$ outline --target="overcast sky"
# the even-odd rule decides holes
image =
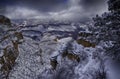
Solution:
[[[62,20],[60,19],[75,20],[85,20],[93,16],[95,16],[95,14],[100,14],[106,11],[107,11],[107,5],[106,0],[0,0],[0,14],[3,14],[7,16],[12,19],[23,19],[38,18],[42,19],[51,18],[58,19]]]

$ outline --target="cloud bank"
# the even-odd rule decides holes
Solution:
[[[107,11],[107,5],[106,0],[11,0],[9,1],[5,0],[0,3],[0,4],[3,10],[0,10],[0,14],[1,13],[7,16],[12,19],[30,19],[34,18],[35,20],[35,18],[40,19],[46,19],[50,18],[58,20],[64,20],[62,19],[69,20],[84,20],[82,21],[87,20],[91,17],[96,15],[94,14],[100,14],[106,11]]]

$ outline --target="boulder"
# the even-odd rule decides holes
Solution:
[[[11,25],[11,23],[10,19],[3,15],[0,15],[0,24],[9,25]]]

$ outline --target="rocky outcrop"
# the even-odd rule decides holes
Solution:
[[[11,23],[9,19],[4,16],[0,15],[0,30],[1,28],[0,35],[0,79],[8,79],[8,76],[11,71],[12,70],[16,63],[16,61],[19,55],[19,46],[23,41],[24,38],[23,37],[22,33],[15,30],[9,30],[11,29],[15,29],[11,27]]]
[[[0,15],[0,24],[7,25],[9,25],[10,27],[11,23],[10,19],[3,15]]]
[[[101,57],[101,53],[98,52],[103,52],[102,48],[98,48],[95,44],[92,43],[86,38],[91,36],[93,34],[87,34],[85,30],[84,33],[79,34],[81,30],[80,29],[76,32],[77,27],[81,27],[79,26],[74,26],[74,28],[69,26],[65,27],[70,29],[64,30],[59,29],[63,25],[59,25],[59,27],[56,26],[50,26],[51,29],[42,27],[45,25],[37,25],[33,26],[26,26],[18,29],[14,31],[7,31],[2,37],[0,41],[1,46],[1,53],[0,51],[1,57],[0,62],[1,70],[0,72],[1,78],[16,79],[79,79],[77,78],[86,79],[95,79],[94,76],[96,76],[96,72],[99,71],[100,67],[103,62],[104,58],[102,60]],[[58,30],[54,31],[54,30],[51,31],[52,28],[56,28],[57,27]],[[105,73],[97,73],[98,76]],[[74,39],[74,35],[75,37],[77,39]],[[49,23],[48,26],[49,28]]]

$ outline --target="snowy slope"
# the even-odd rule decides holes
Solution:
[[[62,24],[58,26],[51,26],[48,22],[47,26],[46,24],[41,25],[34,25],[21,27],[20,26],[18,30],[8,32],[4,35],[7,35],[11,34],[5,40],[1,42],[0,47],[0,57],[4,57],[4,48],[10,45],[10,48],[16,50],[16,46],[15,48],[11,41],[15,41],[16,42],[20,41],[23,43],[18,44],[18,50],[19,54],[15,57],[15,60],[11,68],[12,69],[5,70],[5,73],[2,69],[1,72],[1,78],[5,79],[2,77],[2,73],[6,75],[8,79],[115,79],[113,72],[114,72],[111,67],[111,63],[109,62],[113,62],[115,61],[111,61],[111,59],[104,54],[105,51],[103,47],[107,45],[103,43],[96,45],[89,41],[92,41],[86,38],[88,37],[84,37],[84,35],[80,36],[79,33],[92,33],[87,29],[89,28],[79,25],[71,25],[73,24],[66,25]],[[9,67],[3,64],[7,64],[5,63],[1,63],[0,59],[0,63],[1,70],[3,66]],[[20,34],[21,33],[23,37],[21,40],[19,36]],[[6,27],[3,31],[5,32],[0,32],[3,35],[2,33],[6,32]],[[18,32],[18,34],[17,35],[13,33]],[[5,36],[0,36],[0,38],[4,37]],[[119,79],[119,77],[117,78],[116,76],[116,79]],[[1,28],[4,29],[4,28],[5,27]],[[9,60],[6,61],[9,62]],[[14,53],[16,52],[15,50]]]

